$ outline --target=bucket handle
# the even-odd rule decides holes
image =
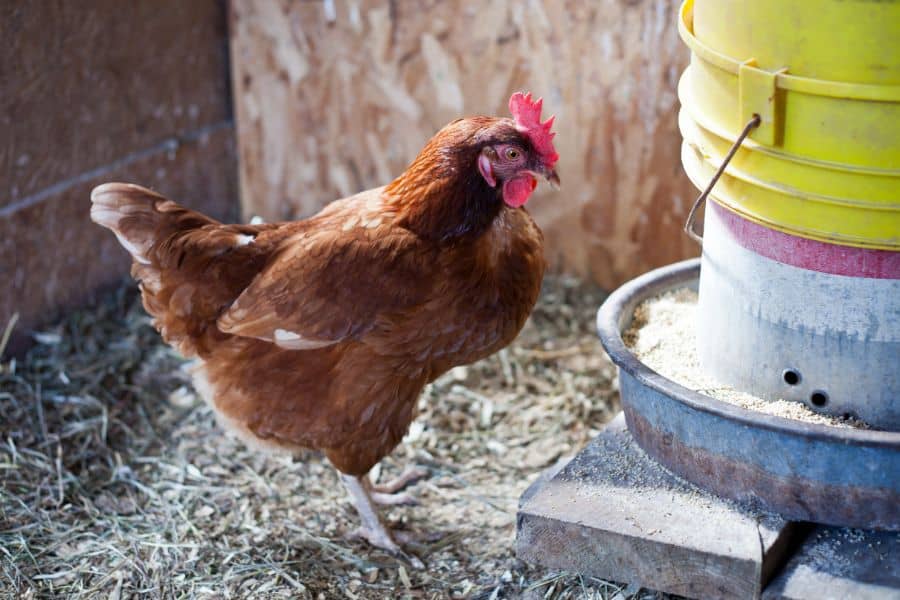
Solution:
[[[684,230],[687,235],[697,242],[702,245],[703,239],[694,229],[694,224],[697,211],[704,202],[710,193],[743,141],[753,129],[759,126],[761,122],[761,118],[759,114],[754,113],[752,117],[747,123],[738,137],[724,158],[721,164],[707,186],[697,198],[691,208],[684,226]]]

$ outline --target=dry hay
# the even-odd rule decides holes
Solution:
[[[420,418],[413,424],[407,441],[384,462],[384,474],[398,473],[408,461],[431,468],[431,477],[413,488],[422,506],[393,508],[385,514],[395,527],[424,533],[414,548],[428,567],[418,572],[377,550],[343,538],[358,522],[333,469],[314,453],[299,462],[256,454],[221,432],[208,409],[191,390],[180,358],[158,340],[131,287],[123,288],[94,309],[74,313],[57,326],[35,336],[38,343],[24,360],[0,364],[0,409],[5,417],[0,447],[0,595],[11,597],[290,597],[307,598],[462,597],[607,598],[654,597],[650,592],[527,566],[514,558],[515,512],[519,495],[547,466],[581,448],[618,409],[614,373],[593,332],[593,316],[603,294],[567,279],[548,279],[536,312],[517,341],[505,353],[447,374],[422,394]]]

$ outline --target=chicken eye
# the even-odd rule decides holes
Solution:
[[[505,157],[509,160],[516,160],[519,158],[520,154],[519,150],[512,148],[508,148],[505,152]]]

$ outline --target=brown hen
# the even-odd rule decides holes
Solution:
[[[303,221],[257,225],[225,225],[133,184],[107,183],[92,192],[91,219],[112,230],[133,258],[132,274],[140,283],[144,305],[164,339],[186,356],[198,358],[194,372],[195,386],[225,426],[253,445],[291,453],[304,448],[320,449],[339,471],[363,522],[359,533],[377,547],[402,555],[390,531],[383,525],[372,502],[401,502],[409,497],[393,493],[404,481],[376,490],[366,473],[399,444],[416,414],[417,398],[425,385],[453,367],[483,358],[506,346],[519,332],[537,299],[545,265],[541,232],[523,207],[540,174],[558,184],[550,123],[540,123],[540,101],[532,103],[530,95],[515,94],[509,102],[515,119],[482,117],[456,119],[432,138],[408,169],[390,184],[336,201],[314,216]]]

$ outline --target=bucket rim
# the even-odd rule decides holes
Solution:
[[[802,200],[856,209],[895,213],[900,211],[900,199],[896,202],[869,202],[862,200],[832,196],[801,190],[795,187],[784,184],[779,184],[754,176],[730,163],[725,171],[727,175],[753,186],[773,192],[790,195]],[[702,161],[708,163],[714,171],[723,160],[722,155],[708,154],[700,147],[698,143],[683,136],[683,143],[696,152]],[[706,184],[698,186],[701,190]]]
[[[798,163],[818,168],[861,175],[872,175],[882,177],[900,177],[900,169],[885,168],[864,166],[817,159],[782,151],[767,145],[759,143],[748,137],[742,142],[742,149],[766,154],[776,159]],[[688,65],[681,75],[677,88],[677,92],[680,104],[680,112],[686,112],[697,126],[722,139],[729,143],[733,143],[738,135],[715,123],[712,119],[696,110],[697,103],[692,96],[692,87],[687,80],[692,67]]]
[[[775,86],[780,89],[812,95],[836,98],[894,103],[900,101],[900,85],[884,85],[855,83],[804,77],[779,72],[775,74]],[[742,62],[719,52],[702,43],[693,33],[693,10],[694,0],[684,0],[679,11],[678,30],[681,38],[694,54],[702,60],[720,69],[738,76]]]
[[[886,240],[881,237],[874,238],[870,236],[848,233],[842,233],[837,237],[833,231],[826,232],[819,228],[813,228],[795,224],[787,224],[773,219],[758,211],[751,211],[739,202],[734,201],[720,193],[714,188],[710,194],[710,198],[729,210],[748,220],[772,229],[795,236],[802,237],[836,245],[854,247],[871,250],[879,250],[895,252],[900,251],[900,246],[896,240]],[[682,141],[682,167],[691,182],[697,189],[703,190],[708,183],[701,175],[688,167],[685,158],[686,152],[690,151],[696,154],[696,150],[686,141]],[[787,190],[780,190],[776,188],[768,191],[784,195],[791,193]],[[733,177],[726,168],[723,177],[729,178]],[[697,164],[705,162],[701,157],[696,157]],[[734,177],[738,181],[750,185],[754,184]]]

